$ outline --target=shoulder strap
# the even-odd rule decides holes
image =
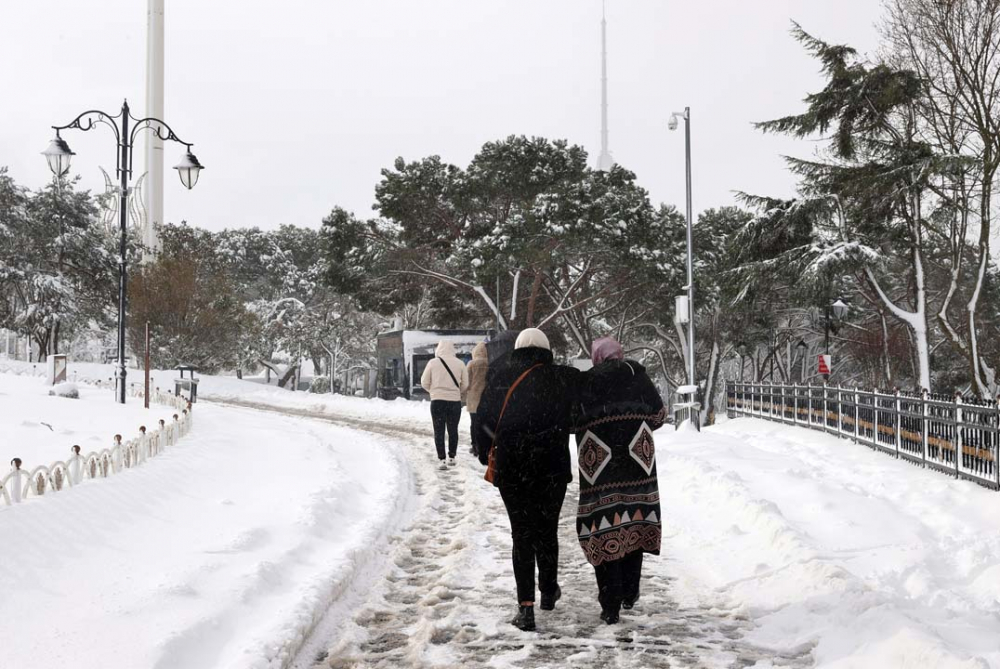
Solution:
[[[440,361],[448,373],[457,388],[460,388],[460,384],[453,373],[448,366],[441,357],[436,358]]]

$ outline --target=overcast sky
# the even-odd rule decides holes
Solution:
[[[515,133],[564,139],[587,147],[594,163],[600,147],[600,0],[166,0],[165,120],[188,142],[206,168],[195,190],[185,192],[173,170],[166,169],[165,218],[210,228],[317,224],[337,204],[369,217],[380,170],[399,156],[412,160],[435,154],[463,167],[483,143]],[[607,0],[611,148],[616,161],[634,171],[654,201],[684,206],[683,133],[667,131],[668,112],[692,107],[695,211],[733,203],[732,190],[790,196],[795,187],[780,158],[782,153],[811,154],[811,145],[757,133],[750,124],[800,110],[802,96],[820,84],[817,65],[788,34],[792,18],[828,41],[847,42],[868,53],[877,47],[878,0]],[[49,128],[94,107],[117,113],[126,95],[137,114],[143,111],[146,25],[145,0],[4,0],[0,7],[0,161],[18,182],[36,189],[50,178],[41,152],[53,134]],[[109,130],[63,133],[77,155],[72,166],[87,188],[104,188],[98,165],[112,171],[115,159]],[[165,146],[167,169],[181,156],[180,146]]]

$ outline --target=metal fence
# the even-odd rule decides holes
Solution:
[[[976,482],[1000,490],[1000,468],[997,464],[1000,445],[1000,406],[995,401],[927,393],[915,394],[823,386],[789,386],[752,383],[726,382],[727,416],[751,416],[828,432],[923,466]]]
[[[96,479],[104,478],[141,465],[149,459],[158,455],[189,432],[193,424],[192,406],[187,398],[162,392],[158,388],[150,393],[151,402],[174,408],[173,420],[159,425],[130,439],[114,443],[109,447],[85,454],[77,447],[72,448],[69,459],[29,468],[18,457],[12,461],[10,474],[0,477],[0,507],[21,503],[31,497],[54,493]],[[143,387],[132,383],[128,393],[135,398],[143,398]],[[114,387],[101,380],[87,382],[100,387]]]

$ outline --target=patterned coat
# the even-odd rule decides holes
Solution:
[[[620,559],[637,550],[659,555],[661,539],[660,509],[653,432],[663,424],[666,411],[661,398],[642,366],[634,361],[609,360],[584,373],[579,400],[579,427],[575,429],[579,455],[580,491],[577,524],[578,537],[587,559],[594,566]]]

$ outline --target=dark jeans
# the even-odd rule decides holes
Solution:
[[[446,457],[445,453],[444,434],[447,427],[449,441],[448,450],[448,455],[453,458],[456,456],[458,444],[458,429],[461,413],[461,401],[431,400],[431,413],[438,458],[442,460]]]
[[[539,591],[546,595],[554,594],[557,587],[558,553],[558,521],[566,491],[566,482],[553,482],[539,487],[503,486],[499,488],[510,521],[513,544],[512,553],[513,570],[517,586],[517,598],[519,602],[535,600],[535,567],[537,562]]]
[[[478,456],[481,436],[480,435],[480,423],[477,413],[470,413],[471,425],[471,446],[473,453]]]
[[[643,554],[642,551],[636,551],[618,560],[607,562],[594,567],[599,590],[598,598],[603,610],[612,613],[618,613],[623,600],[634,600],[638,598]]]

